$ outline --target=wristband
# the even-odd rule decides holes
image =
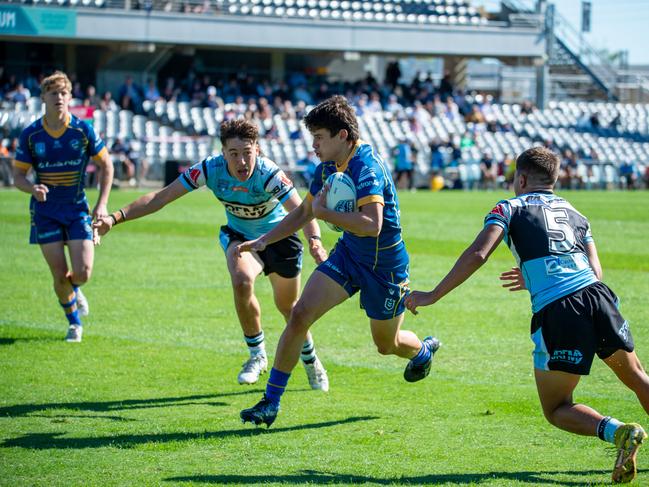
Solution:
[[[111,218],[113,223],[112,224],[113,226],[117,224],[117,220],[115,216],[112,214],[107,215]]]
[[[120,215],[121,213],[122,221],[124,221],[126,220],[126,215],[123,209],[120,208],[119,211]]]

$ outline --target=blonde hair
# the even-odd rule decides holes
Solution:
[[[43,79],[40,86],[42,95],[46,93],[51,89],[56,86],[61,85],[65,88],[70,92],[72,91],[72,86],[71,82],[65,73],[59,71],[55,71],[54,73],[47,77]]]

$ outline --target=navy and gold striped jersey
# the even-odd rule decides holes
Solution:
[[[349,175],[355,184],[357,197],[357,209],[368,203],[377,202],[383,206],[383,224],[378,237],[359,236],[345,230],[341,239],[360,261],[373,265],[381,264],[387,266],[399,265],[407,260],[401,232],[400,213],[396,190],[390,173],[381,158],[368,143],[358,141],[348,160],[344,164],[340,165],[333,161],[322,162],[316,169],[307,199],[311,201],[322,188],[328,176],[336,172],[343,172]]]
[[[59,130],[55,131],[48,127],[44,117],[35,121],[21,133],[14,163],[16,167],[24,169],[32,168],[36,175],[36,183],[47,185],[49,191],[47,197],[48,201],[64,201],[79,202],[85,198],[84,187],[85,171],[90,157],[102,157],[106,149],[104,143],[95,133],[91,125],[70,114],[67,124]]]

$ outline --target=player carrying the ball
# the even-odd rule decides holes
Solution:
[[[291,210],[299,206],[302,201],[290,180],[275,163],[259,154],[257,126],[252,122],[239,119],[223,122],[220,127],[220,136],[223,147],[223,155],[210,157],[190,167],[175,181],[161,190],[147,194],[122,209],[100,220],[96,225],[101,235],[105,234],[115,225],[156,212],[175,200],[203,186],[207,186],[224,205],[228,223],[220,229],[220,243],[225,253],[233,289],[235,307],[250,355],[237,377],[240,384],[254,384],[267,369],[267,358],[259,304],[254,292],[255,280],[262,272],[269,277],[273,290],[276,307],[287,320],[299,294],[303,247],[296,233],[292,232],[260,251],[242,255],[235,251],[238,244],[266,233]],[[326,371],[316,354],[312,336],[304,335],[299,350],[312,389],[328,391],[329,385]],[[325,260],[328,254],[320,242],[320,232],[317,222],[309,220],[295,230],[302,228],[309,243],[309,251],[317,264]]]
[[[582,376],[588,375],[595,354],[606,363],[621,381],[635,393],[644,409],[649,413],[649,379],[634,351],[634,343],[628,323],[619,312],[617,296],[601,280],[602,270],[588,220],[563,199],[553,193],[560,166],[559,157],[548,149],[537,147],[524,152],[517,157],[514,181],[515,198],[499,202],[486,217],[483,229],[440,283],[430,292],[413,291],[406,299],[406,306],[415,313],[417,307],[434,304],[466,280],[483,265],[501,240],[505,239],[520,266],[502,274],[503,286],[513,291],[529,289],[532,305],[531,338],[535,345],[533,355],[537,390],[545,417],[552,425],[575,434],[594,436],[615,445],[618,452],[611,479],[615,482],[629,482],[636,477],[636,452],[647,436],[640,424],[621,422],[609,416],[605,417],[590,407],[573,401],[573,393]]]
[[[404,372],[405,379],[410,382],[421,380],[429,374],[433,356],[440,344],[436,338],[428,337],[422,341],[412,332],[401,329],[405,310],[404,299],[408,291],[408,272],[409,258],[402,238],[397,194],[390,173],[371,146],[359,140],[359,131],[355,112],[343,96],[334,96],[317,105],[303,120],[313,137],[313,149],[322,162],[317,168],[307,198],[270,231],[256,239],[239,245],[239,252],[258,252],[291,234],[315,217],[342,228],[344,232],[328,259],[319,265],[306,284],[302,294],[292,311],[285,329],[280,339],[264,397],[254,407],[241,411],[241,420],[271,426],[279,410],[280,400],[299,355],[301,345],[312,324],[328,311],[360,291],[360,303],[369,318],[373,340],[380,354],[399,356],[410,360]],[[326,207],[326,178],[336,172],[343,172],[350,176],[356,187],[358,211],[347,213],[333,211]]]

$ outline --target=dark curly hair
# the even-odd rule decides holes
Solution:
[[[527,175],[540,183],[550,185],[554,185],[557,180],[560,168],[560,160],[557,154],[550,150],[544,147],[533,147],[525,151],[518,156],[516,160],[516,170]]]
[[[356,142],[359,138],[359,133],[358,124],[354,108],[348,102],[346,98],[340,95],[335,95],[320,103],[309,112],[304,119],[305,126],[311,133],[319,129],[324,129],[328,130],[331,136],[336,135],[340,130],[344,129],[348,131],[347,141]]]

